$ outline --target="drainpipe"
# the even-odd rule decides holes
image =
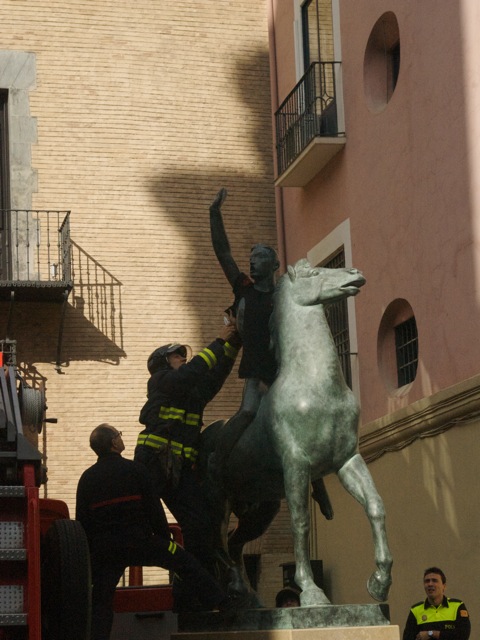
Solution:
[[[275,17],[275,11],[274,4],[277,0],[271,0],[268,4],[268,22],[269,44],[270,79],[271,95],[272,120],[273,142],[273,147],[274,169],[276,175],[277,173],[276,136],[275,113],[279,105],[278,82],[276,50]],[[285,237],[284,208],[283,187],[275,187],[276,227],[277,225],[278,253],[280,264],[280,273],[286,272],[286,248]]]

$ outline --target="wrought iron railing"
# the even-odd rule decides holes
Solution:
[[[33,284],[37,283],[62,284],[71,284],[73,276],[72,269],[72,256],[70,238],[70,211],[34,210],[1,209],[0,244],[1,257],[0,264],[0,281]]]
[[[276,141],[278,172],[280,176],[316,136],[328,137],[344,135],[344,131],[339,131],[337,113],[337,89],[341,62],[313,62],[302,78],[286,98],[275,114],[276,126]]]

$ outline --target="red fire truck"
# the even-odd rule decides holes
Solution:
[[[40,498],[40,488],[45,480],[45,472],[40,452],[27,436],[30,433],[40,433],[44,422],[57,422],[45,416],[46,406],[43,390],[29,387],[3,349],[0,352],[0,640],[89,640],[91,615],[91,588],[89,551],[85,534],[80,523],[70,518],[68,505],[60,500]],[[115,604],[115,612],[169,611],[172,607],[171,584],[154,587],[142,587],[142,568],[130,568],[129,586],[117,589]],[[181,543],[181,533],[178,525],[171,525],[173,537]]]

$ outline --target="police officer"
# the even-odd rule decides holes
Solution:
[[[124,448],[121,432],[111,425],[101,424],[92,431],[90,438],[90,446],[98,456],[97,462],[83,473],[78,483],[76,505],[76,517],[84,527],[90,546],[92,573],[92,640],[109,640],[113,618],[113,600],[117,583],[127,566],[159,566],[174,572],[195,588],[205,610],[231,608],[231,601],[217,583],[193,556],[171,540],[166,518],[160,503],[153,491],[150,477],[147,470],[140,464],[120,456]]]
[[[214,572],[213,541],[213,529],[195,467],[204,409],[221,388],[232,368],[241,343],[236,332],[235,322],[231,322],[219,331],[220,336],[187,362],[188,346],[173,342],[156,349],[149,358],[147,364],[150,375],[147,388],[148,399],[141,411],[140,421],[146,428],[139,434],[134,458],[149,468],[157,494],[162,499],[181,527],[185,546],[209,571]],[[178,604],[178,591],[174,590],[176,598]]]
[[[437,567],[430,567],[424,571],[424,587],[426,595],[426,599],[413,605],[410,610],[403,635],[403,640],[427,640],[431,639],[438,640],[469,640],[471,626],[468,612],[464,603],[458,599],[445,597],[446,583],[446,577],[442,570]]]

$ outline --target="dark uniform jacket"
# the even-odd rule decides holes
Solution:
[[[134,461],[126,459],[113,451],[99,458],[96,464],[84,471],[78,483],[76,502],[76,517],[84,528],[92,551],[100,553],[104,550],[111,551],[112,547],[127,545],[131,541],[135,543],[157,534],[169,537],[168,525],[160,503],[153,493],[150,475],[144,466]]]
[[[242,332],[243,351],[239,369],[239,378],[257,378],[269,385],[273,383],[277,372],[277,365],[274,352],[270,347],[270,333],[269,322],[273,307],[273,292],[265,292],[255,289],[254,284],[246,274],[242,273],[238,277],[233,289],[235,300],[233,308],[235,314],[242,297],[245,301],[244,314]]]
[[[440,631],[440,640],[468,640],[470,633],[470,621],[468,612],[463,602],[457,599],[444,597],[442,603],[437,607],[429,604],[428,599],[413,605],[408,616],[403,636],[403,640],[415,640],[417,633],[424,630]]]
[[[218,339],[203,349],[189,361],[176,370],[168,368],[159,370],[151,376],[148,382],[148,399],[141,411],[139,421],[146,427],[139,436],[137,444],[157,448],[167,445],[171,447],[172,452],[194,463],[197,456],[201,428],[203,424],[203,412],[205,407],[219,391],[231,370],[238,350],[228,342]]]

